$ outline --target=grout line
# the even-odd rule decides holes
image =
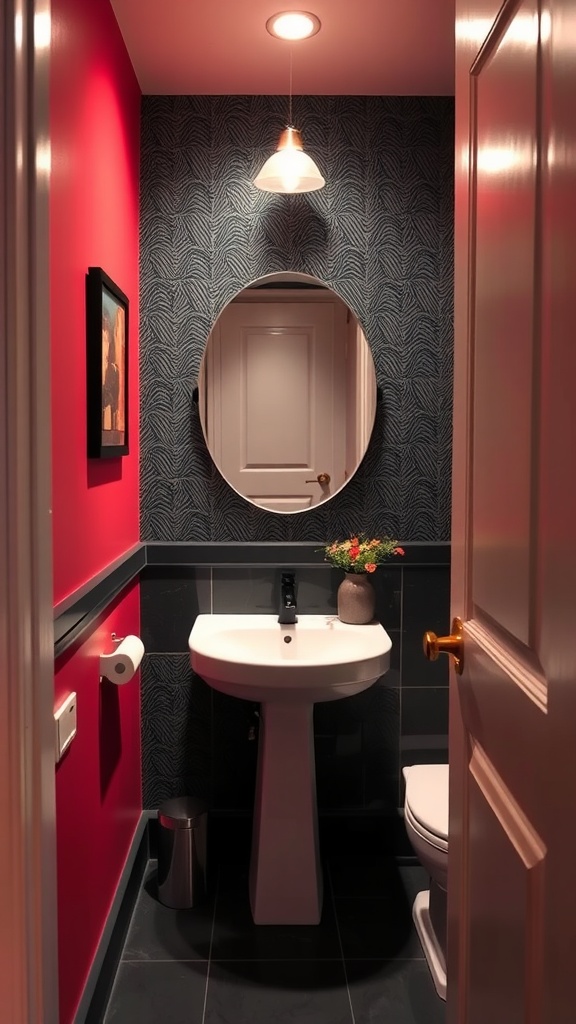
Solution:
[[[214,958],[211,963],[256,963],[260,964],[275,963],[303,963],[307,964],[318,963],[342,963],[344,958],[324,957],[270,958],[265,959],[259,958],[247,958],[236,957],[232,958]],[[422,961],[426,960],[423,954],[419,957],[377,956],[379,957],[360,956],[350,956],[346,958],[346,962],[384,962],[388,963]],[[180,962],[199,962],[197,961],[177,961]]]
[[[213,960],[214,963],[252,963],[256,964],[281,963],[301,963],[305,964],[326,963],[341,963],[341,959],[333,957],[283,957],[275,958],[271,957],[266,959],[260,958],[245,958],[237,957],[231,958],[218,958]]]
[[[370,957],[366,956],[358,957],[348,957],[346,962],[377,962],[381,963],[418,962],[422,962],[426,960],[425,956],[424,955],[417,957],[408,957],[390,956]]]
[[[124,958],[121,963],[133,963],[147,965],[158,963],[179,963],[202,964],[247,963],[261,964],[274,963],[342,963],[342,957],[298,957],[266,958],[218,957],[209,959],[201,958],[188,959],[181,957],[175,958]],[[414,961],[419,962],[425,960],[425,955],[419,957],[379,956],[348,956],[345,962],[410,962]]]
[[[341,955],[341,959],[348,998],[352,1024],[356,1024],[355,1014],[354,1013],[350,990],[348,982],[348,978],[339,924],[333,885],[332,880],[331,870],[329,865],[327,865],[331,896],[336,926],[338,941]]]
[[[196,964],[209,963],[209,960],[202,958],[170,958],[166,957],[160,958],[157,957],[153,958],[145,957],[147,958],[127,958],[120,961],[123,963],[135,963],[148,965],[158,963],[191,963]]]
[[[208,989],[210,974],[210,970],[212,959],[212,955],[213,939],[215,927],[216,913],[218,902],[220,883],[220,867],[218,873],[218,878],[214,902],[214,906],[210,939],[208,958],[204,999],[202,1011],[201,1024],[205,1024],[205,1020],[207,1001]]]

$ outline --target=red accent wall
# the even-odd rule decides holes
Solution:
[[[139,684],[137,676],[120,687],[99,677],[99,655],[115,650],[110,638],[112,630],[119,636],[139,632],[139,590],[136,584],[121,595],[78,648],[58,659],[56,675],[56,707],[71,692],[77,692],[77,734],[57,768],[56,781],[60,1024],[68,1024],[72,1021],[106,921],[141,811]]]
[[[138,216],[140,90],[108,0],[52,0],[53,35],[50,108],[52,165],[50,209],[51,309],[53,440],[54,599],[56,604],[139,540],[138,480]],[[110,460],[88,460],[86,456],[86,365],[85,274],[89,266],[101,266],[129,298],[129,456]]]
[[[139,541],[138,474],[138,212],[140,91],[108,0],[52,0],[52,32],[50,109],[52,166],[50,208],[50,258],[52,377],[54,601],[58,603]],[[56,770],[60,1024],[71,1024],[102,934],[141,811],[141,777],[139,683],[137,677],[120,688],[99,679],[99,654],[113,650],[109,634],[139,633],[139,591],[137,584],[128,588],[107,610],[81,644],[61,657],[56,665],[55,706],[71,691],[77,691],[78,733]],[[129,456],[110,460],[86,459],[86,363],[85,274],[89,266],[101,266],[129,298]]]

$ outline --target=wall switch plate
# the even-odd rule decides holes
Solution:
[[[77,694],[73,691],[54,712],[54,716],[56,732],[56,763],[58,763],[69,746],[77,732]]]

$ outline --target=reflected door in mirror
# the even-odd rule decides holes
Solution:
[[[238,293],[220,314],[209,336],[199,374],[199,413],[208,449],[220,473],[236,491],[257,506],[279,513],[301,513],[334,496],[350,481],[364,457],[374,423],[376,404],[376,376],[370,348],[355,314],[333,290],[309,275],[282,272],[259,279]]]
[[[341,487],[345,480],[347,381],[346,377],[347,307],[334,297],[334,301],[284,302],[233,302],[223,311],[211,335],[205,362],[205,431],[210,450],[221,473],[236,490],[261,507],[282,512],[296,512],[317,505]],[[327,474],[331,482],[322,484],[317,478]]]

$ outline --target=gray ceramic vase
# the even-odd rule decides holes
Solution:
[[[373,620],[375,607],[375,591],[367,573],[346,573],[344,579],[338,589],[338,616],[342,622],[353,624],[367,624]]]

